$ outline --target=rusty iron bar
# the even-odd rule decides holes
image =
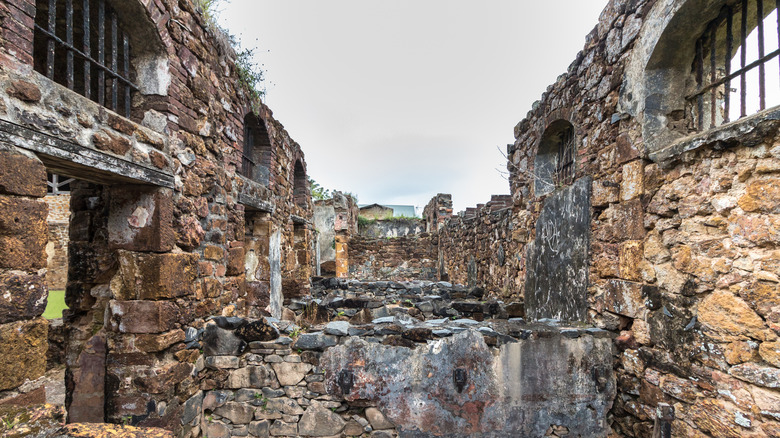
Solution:
[[[71,46],[73,46],[73,0],[65,0],[66,35],[66,42]],[[70,90],[74,90],[74,52],[70,49],[66,51],[66,85]]]
[[[726,45],[725,64],[725,73],[727,78],[731,75],[731,61],[733,49],[733,10],[731,7],[727,7]],[[730,106],[731,84],[731,79],[727,79],[726,80],[724,90],[724,123],[728,123],[730,120]],[[775,0],[779,2],[780,0]]]
[[[118,27],[116,14],[112,11],[110,12],[111,28],[111,71],[113,78],[111,81],[111,109],[117,112],[118,102],[118,82],[116,77],[116,73],[118,69]]]
[[[85,58],[86,60],[99,69],[99,71],[107,72],[117,77],[121,81],[125,83],[134,90],[138,90],[138,87],[133,82],[126,78],[111,71],[111,68],[88,56],[85,53],[73,46],[68,47],[67,43],[54,35],[49,34],[46,30],[36,25],[37,29],[42,32],[51,39],[69,49],[73,50],[75,54]]]
[[[748,0],[742,0],[741,21],[741,39],[740,62],[740,117],[746,116],[746,89],[747,85],[746,80],[746,50],[747,28],[747,20]]]
[[[47,52],[46,75],[49,79],[54,79],[55,46],[55,42],[50,39],[47,43]],[[56,33],[56,0],[49,0],[48,5],[48,32],[53,35]]]
[[[122,35],[123,47],[123,74],[125,77],[129,77],[129,66],[130,62],[129,51],[129,40],[126,34],[123,31]],[[131,110],[131,88],[124,83],[125,99],[125,116],[129,118]]]
[[[757,12],[758,34],[758,45],[759,59],[764,58],[764,33],[763,18],[764,20],[763,11],[763,0],[757,0]],[[760,110],[764,110],[766,106],[765,85],[765,64],[763,62],[758,66],[759,70],[759,102]]]
[[[743,69],[741,69],[712,83],[700,88],[694,93],[686,97],[686,99],[690,100],[705,93],[711,89],[711,88],[719,86],[730,80],[742,75],[760,65],[765,64],[773,58],[780,55],[780,48],[766,55],[761,59],[759,59],[749,64]]]
[[[696,53],[695,57],[696,73],[696,79],[697,87],[702,87],[703,81],[703,43],[702,39],[698,39],[696,45]],[[702,115],[704,110],[703,93],[697,93],[695,96],[697,100],[697,129],[701,132],[703,129],[703,120]]]
[[[254,147],[255,139],[254,133],[251,126],[247,126],[248,122],[245,118],[244,137],[244,146],[242,156],[242,163],[241,174],[247,178],[252,180],[255,164],[251,158]]]
[[[105,0],[98,0],[98,63],[103,66],[105,62]],[[101,105],[105,105],[105,70],[98,70],[98,102]]]
[[[710,27],[710,82],[713,83],[717,81],[716,47],[717,39],[717,26],[715,22],[713,22]],[[710,93],[710,109],[711,113],[710,122],[710,128],[716,127],[717,99],[717,88],[713,87]]]
[[[90,0],[83,0],[83,25],[84,33],[83,37],[84,73],[84,96],[91,99],[91,63],[90,59],[91,55],[90,28]]]

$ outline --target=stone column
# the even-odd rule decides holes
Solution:
[[[42,199],[46,193],[46,171],[44,165],[33,154],[0,144],[0,391],[15,389],[29,379],[35,379],[45,374],[46,362],[48,324],[41,316],[46,306],[48,293],[45,284],[46,248],[48,230],[46,222],[48,207]]]

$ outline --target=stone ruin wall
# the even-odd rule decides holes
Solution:
[[[314,201],[313,221],[317,234],[318,246],[317,250],[319,255],[318,261],[320,268],[320,274],[326,276],[335,276],[337,264],[345,273],[347,264],[345,249],[337,253],[337,239],[342,240],[358,233],[358,222],[359,210],[354,198],[339,191],[334,191],[329,199]]]
[[[439,243],[440,271],[450,282],[481,288],[491,297],[502,299],[508,302],[521,300],[523,295],[524,279],[524,266],[522,256],[527,235],[527,228],[520,224],[513,211],[511,199],[508,195],[494,195],[489,202],[476,208],[470,208],[461,216],[454,216],[448,219],[438,233]]]
[[[349,270],[349,278],[365,280],[435,280],[439,279],[438,270],[438,238],[435,234],[422,233],[396,238],[369,238],[358,235],[351,238],[348,244]]]
[[[212,32],[191,1],[111,2],[120,15],[120,26],[143,27],[143,32],[129,32],[132,37],[152,35],[154,41],[135,45],[146,50],[158,43],[156,78],[138,74],[142,90],[134,96],[131,118],[121,117],[33,71],[33,39],[34,1],[14,0],[0,5],[0,190],[0,286],[7,293],[0,304],[0,392],[0,398],[13,397],[18,386],[43,374],[46,361],[47,322],[40,317],[46,303],[46,170],[83,180],[72,185],[67,303],[70,308],[65,319],[68,405],[72,421],[104,421],[187,431],[180,421],[183,403],[199,390],[202,378],[194,367],[202,353],[185,345],[187,328],[198,328],[212,315],[259,316],[265,314],[275,284],[286,299],[308,294],[313,252],[310,197],[293,195],[295,162],[306,168],[302,152],[265,105],[250,99],[238,80],[232,51]],[[265,186],[239,176],[245,117],[254,108],[266,125],[272,146],[271,181]],[[246,246],[263,253],[264,264],[252,265],[255,281],[246,280]],[[268,262],[273,251],[278,252],[274,264]]]
[[[682,1],[611,1],[603,11],[597,27],[588,35],[584,50],[515,129],[516,142],[508,149],[512,194],[517,218],[525,217],[531,243],[539,236],[535,224],[546,198],[534,196],[534,158],[543,131],[554,121],[565,118],[575,127],[577,140],[576,178],[592,177],[591,195],[590,258],[587,287],[587,323],[612,331],[615,338],[618,394],[609,419],[618,436],[650,436],[660,402],[674,408],[671,436],[780,436],[780,365],[777,340],[780,330],[776,223],[778,197],[776,190],[780,156],[776,120],[747,120],[736,133],[703,134],[689,142],[699,148],[686,153],[685,138],[676,148],[653,144],[642,136],[642,122],[651,119],[630,101],[642,87],[634,58],[643,59],[674,11],[681,10]],[[694,10],[689,12],[694,23],[703,18]],[[681,43],[677,39],[668,50],[678,50]]]
[[[48,214],[47,218],[48,230],[48,242],[46,247],[47,261],[46,283],[49,290],[65,290],[67,281],[68,262],[69,223],[70,215],[70,194],[61,194],[59,195],[47,195],[44,199],[48,206]]]

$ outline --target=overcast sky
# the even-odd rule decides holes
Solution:
[[[452,193],[456,212],[489,200],[491,194],[509,194],[508,180],[498,171],[506,169],[505,146],[513,141],[513,129],[544,91],[568,67],[584,44],[585,37],[593,28],[607,0],[232,0],[221,6],[220,23],[240,39],[244,47],[256,47],[256,58],[266,72],[266,102],[305,152],[309,176],[326,188],[357,193],[360,203],[424,205],[437,193]]]

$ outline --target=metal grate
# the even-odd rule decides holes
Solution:
[[[750,113],[767,109],[767,84],[773,91],[780,88],[780,69],[769,62],[780,55],[780,17],[777,13],[780,0],[772,1],[773,5],[767,14],[763,0],[741,0],[722,8],[717,18],[708,24],[706,30],[696,43],[693,69],[696,79],[696,92],[686,97],[689,111],[693,119],[692,128],[697,131],[709,129],[746,116]],[[773,72],[778,72],[778,76],[767,82],[767,70],[769,66]],[[748,51],[757,51],[754,61],[748,58]],[[766,33],[767,24],[776,28],[774,33]],[[777,49],[767,53],[766,47],[769,43]],[[738,95],[738,102],[732,102]]]
[[[76,180],[72,178],[64,178],[57,174],[47,173],[47,193],[54,195],[65,194],[70,193],[70,184]]]
[[[253,179],[255,164],[251,157],[252,157],[255,144],[255,137],[254,132],[249,122],[245,120],[244,133],[244,148],[242,154],[242,160],[241,175],[249,179]]]
[[[104,0],[37,0],[36,5],[35,40],[35,70],[100,104],[129,117],[131,108],[131,92],[139,88],[129,80],[130,66],[130,46],[128,36],[119,28],[117,14]],[[84,68],[75,68],[80,63]]]
[[[574,178],[574,171],[575,137],[573,127],[570,126],[559,133],[560,139],[557,154],[555,175],[554,176],[556,186],[568,185],[572,183]]]

